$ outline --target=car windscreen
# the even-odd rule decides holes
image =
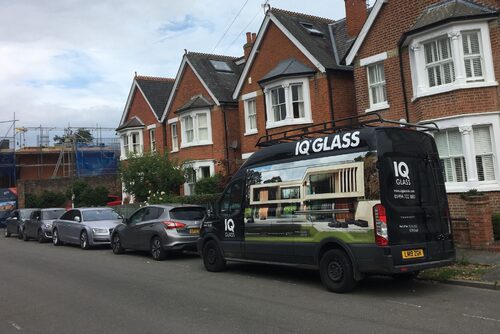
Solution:
[[[171,219],[183,220],[192,221],[201,220],[205,217],[206,211],[204,208],[200,207],[185,207],[181,208],[175,208],[169,211]]]
[[[23,219],[29,219],[31,214],[34,210],[21,210],[19,211],[20,213],[20,218]]]
[[[52,220],[60,218],[66,211],[64,210],[50,210],[48,211],[43,211],[42,214],[42,219],[47,220]]]
[[[94,210],[88,210],[82,211],[83,219],[83,221],[92,221],[111,220],[116,220],[120,219],[120,218],[119,214],[112,210],[106,209],[96,209]]]

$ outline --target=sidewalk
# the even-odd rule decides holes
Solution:
[[[485,251],[466,249],[457,249],[457,261],[458,263],[462,262],[472,264],[490,265],[493,266],[484,273],[479,281],[452,279],[446,280],[440,280],[441,282],[449,284],[467,286],[486,289],[500,290],[500,252]]]

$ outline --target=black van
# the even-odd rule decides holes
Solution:
[[[348,130],[320,125],[320,130],[302,129],[292,134],[283,131],[280,138],[269,136],[258,142],[262,146],[267,146],[253,154],[232,178],[219,201],[213,217],[202,224],[198,246],[207,271],[222,271],[228,261],[244,261],[291,265],[318,268],[324,285],[331,291],[340,292],[348,291],[367,274],[390,275],[401,278],[412,278],[422,269],[447,265],[455,261],[455,251],[452,239],[448,205],[441,165],[433,137],[425,132],[412,129],[407,122],[404,127],[380,126],[362,126]],[[428,129],[428,125],[413,125]],[[385,121],[378,116],[377,121]]]

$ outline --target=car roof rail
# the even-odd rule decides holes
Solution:
[[[419,129],[425,131],[439,131],[438,125],[434,122],[428,121],[417,123],[408,123],[403,120],[399,121],[385,119],[377,112],[373,112],[365,114],[329,121],[296,128],[265,135],[260,137],[255,146],[258,147],[266,147],[281,143],[295,141],[315,137],[311,135],[321,134],[325,135],[332,134],[339,132],[368,127],[375,127],[384,124],[389,124],[398,125],[401,127]]]

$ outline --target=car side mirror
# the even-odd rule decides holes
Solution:
[[[40,220],[40,217],[38,216],[37,215],[36,220]]]
[[[74,221],[79,222],[81,222],[81,218],[79,216],[75,216],[74,219]]]
[[[128,218],[123,218],[123,224],[127,225],[131,222],[130,221]]]

